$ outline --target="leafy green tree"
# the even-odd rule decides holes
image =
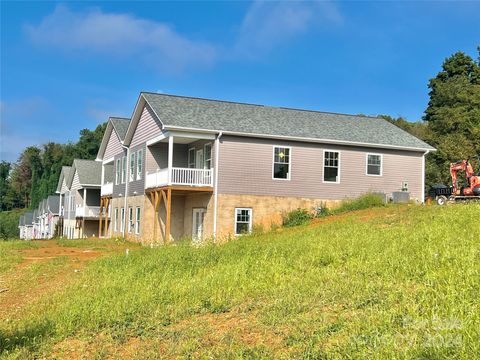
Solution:
[[[0,163],[0,211],[4,211],[9,209],[12,205],[7,202],[7,194],[10,187],[9,178],[9,177],[11,166],[10,162],[3,161],[1,162]]]
[[[429,82],[430,98],[425,114],[424,119],[428,125],[428,131],[423,138],[439,151],[429,154],[428,161],[426,172],[427,180],[429,184],[450,182],[449,163],[468,158],[478,167],[477,156],[480,152],[480,47],[478,63],[469,56],[462,52],[458,52],[445,60],[442,66],[442,70]]]

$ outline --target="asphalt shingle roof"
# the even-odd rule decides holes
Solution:
[[[47,202],[49,211],[53,213],[54,214],[58,214],[59,212],[59,195],[50,195],[49,197],[48,195]]]
[[[69,175],[71,168],[70,166],[62,166],[61,172],[59,178],[56,191],[59,192],[61,191],[63,179],[67,179]]]
[[[30,225],[31,227],[32,223],[33,217],[33,212],[28,212],[24,214],[24,224],[26,225]]]
[[[165,126],[180,127],[272,136],[300,138],[355,143],[434,150],[431,146],[396,126],[381,118],[275,107],[196,98],[150,93],[141,93],[147,102]]]
[[[129,118],[111,117],[110,118],[113,126],[121,141],[123,141],[127,132],[129,126],[130,120]]]
[[[101,185],[101,170],[102,164],[101,162],[92,160],[74,159],[71,170],[68,177],[67,182],[68,186],[70,187],[72,183],[75,172],[78,172],[79,180],[81,185]]]

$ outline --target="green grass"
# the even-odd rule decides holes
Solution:
[[[381,195],[373,193],[367,193],[355,199],[348,200],[342,201],[339,207],[335,208],[330,214],[337,214],[352,211],[365,209],[385,206],[384,202]]]
[[[90,355],[101,358],[137,339],[144,345],[140,358],[164,356],[223,358],[424,358],[473,358],[480,354],[480,243],[479,204],[440,207],[402,206],[375,210],[384,215],[366,220],[356,213],[315,226],[302,226],[254,236],[246,236],[222,245],[211,244],[201,247],[183,245],[131,251],[129,255],[114,255],[92,262],[77,282],[60,293],[32,307],[27,317],[0,324],[0,356],[24,358],[48,356],[55,352],[59,343],[73,339],[85,342]]]
[[[0,240],[0,274],[4,273],[9,270],[21,260],[21,255],[16,251],[19,250],[37,248],[39,245],[36,243],[31,242],[22,240]]]
[[[11,239],[15,239],[19,237],[19,230],[18,225],[20,216],[27,212],[27,209],[16,209],[9,211],[0,211],[0,239],[2,240]]]

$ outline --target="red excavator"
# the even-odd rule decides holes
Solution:
[[[475,175],[472,165],[468,159],[450,164],[450,172],[452,180],[452,187],[438,186],[431,189],[431,193],[439,205],[443,205],[449,201],[453,202],[458,201],[480,200],[480,171]],[[459,170],[465,172],[466,183],[465,186],[459,187],[458,184],[458,174]],[[480,163],[480,155],[479,157],[479,165]]]

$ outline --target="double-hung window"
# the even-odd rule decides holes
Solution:
[[[137,153],[133,152],[130,154],[130,158],[129,175],[129,180],[130,182],[135,180],[135,160],[136,154]]]
[[[143,166],[143,149],[141,149],[137,151],[137,165],[136,176],[137,180],[140,180],[142,178]]]
[[[324,150],[324,170],[323,181],[325,182],[340,183],[340,153],[335,151],[330,151]]]
[[[188,168],[195,168],[195,148],[190,148],[188,151]]]
[[[118,208],[115,208],[114,225],[114,230],[117,231],[118,231],[118,214],[119,216]]]
[[[376,176],[382,176],[382,164],[383,156],[380,154],[367,154],[367,170],[366,168],[367,175]]]
[[[211,168],[212,156],[212,144],[210,143],[204,145],[204,167],[205,169],[209,169]]]
[[[116,162],[116,169],[115,184],[118,185],[120,181],[121,173],[121,159],[117,159]]]
[[[136,213],[135,230],[135,234],[140,234],[141,215],[141,209],[140,207],[136,207]]]
[[[126,180],[127,163],[127,159],[126,156],[123,156],[122,159],[122,166],[121,179],[121,183],[124,184]]]
[[[129,207],[128,220],[128,232],[130,233],[132,232],[134,227],[133,212],[133,208],[131,207]]]
[[[125,223],[125,210],[122,206],[121,210],[120,223],[120,231],[123,231]]]
[[[291,155],[291,147],[284,147],[274,146],[273,161],[273,178],[276,179],[290,180],[290,170],[291,165],[290,161]]]
[[[248,233],[250,233],[252,228],[252,209],[250,208],[235,208],[235,235],[240,235]]]

